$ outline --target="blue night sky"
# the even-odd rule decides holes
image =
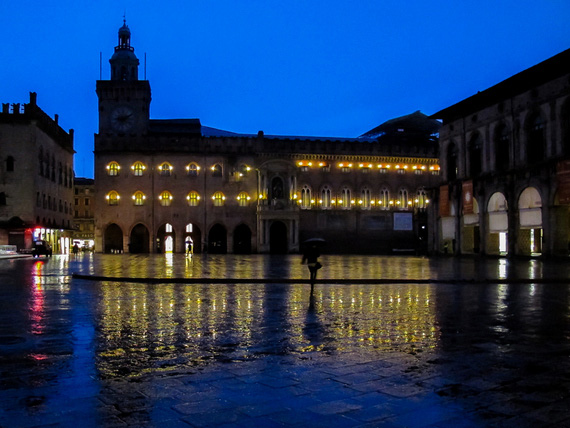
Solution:
[[[2,31],[0,81],[0,103],[28,103],[30,90],[38,93],[38,105],[51,116],[58,113],[63,129],[75,128],[75,168],[77,177],[93,177],[93,143],[98,124],[95,82],[100,76],[100,51],[103,59],[102,79],[109,79],[109,62],[125,12],[132,35],[131,42],[141,63],[139,78],[144,79],[144,58],[147,53],[146,75],[152,90],[151,119],[199,118],[204,125],[240,133],[255,133],[262,129],[266,134],[355,137],[392,118],[419,110],[430,115],[570,47],[570,0],[468,0],[455,1],[332,0],[290,1],[260,0],[158,1],[138,0],[58,1],[0,0],[0,27]]]

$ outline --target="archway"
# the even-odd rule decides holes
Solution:
[[[161,226],[160,226],[157,232],[157,253],[170,253],[174,252],[175,244],[175,233],[171,224],[167,223]]]
[[[118,225],[113,223],[108,226],[105,230],[104,237],[104,252],[109,253],[123,250],[123,233],[121,229]]]
[[[187,252],[190,250],[190,253],[201,253],[202,248],[201,235],[201,230],[195,225],[189,222],[186,226],[184,237],[184,251]],[[188,247],[190,243],[191,247]]]
[[[279,221],[274,221],[270,227],[270,254],[287,254],[288,250],[287,227],[283,222]]]
[[[208,252],[215,254],[223,254],[227,253],[227,232],[224,226],[220,224],[215,224],[210,230],[208,237]]]
[[[517,236],[517,253],[525,255],[538,255],[542,253],[542,199],[537,189],[533,187],[529,187],[524,189],[520,196],[518,201],[519,217],[519,232]]]
[[[233,238],[233,253],[238,254],[251,254],[251,238],[252,234],[250,229],[246,224],[241,224],[234,229]]]
[[[137,224],[132,230],[130,236],[130,240],[129,253],[149,253],[149,233],[147,227],[142,224]]]
[[[487,243],[487,254],[502,255],[506,255],[508,252],[508,216],[507,212],[508,206],[505,196],[500,192],[495,192],[490,198],[487,207],[488,230]]]

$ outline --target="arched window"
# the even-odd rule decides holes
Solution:
[[[540,114],[533,115],[528,122],[527,129],[527,160],[530,165],[541,161],[545,159],[546,143],[545,133],[546,123]]]
[[[159,172],[161,176],[171,176],[171,172],[173,167],[167,162],[163,162],[159,167]]]
[[[237,197],[238,203],[240,207],[244,207],[249,205],[250,197],[246,192],[240,192],[238,196]]]
[[[120,165],[116,162],[113,161],[108,164],[106,168],[107,170],[107,174],[110,176],[118,176],[119,174],[120,169]]]
[[[351,207],[351,191],[348,187],[344,187],[341,191],[340,205],[342,209],[350,209]]]
[[[497,127],[495,134],[494,146],[495,152],[495,171],[507,171],[510,167],[510,133],[509,128],[504,124],[502,124]]]
[[[471,139],[468,147],[470,170],[470,177],[477,177],[481,174],[482,170],[482,139],[480,134],[476,133]]]
[[[361,198],[359,202],[361,208],[367,210],[371,209],[371,192],[369,188],[365,187],[364,187],[361,192]]]
[[[113,206],[115,206],[119,204],[120,197],[118,193],[115,191],[110,191],[106,196],[106,198],[108,205]]]
[[[447,165],[447,180],[452,181],[456,179],[458,171],[457,170],[457,151],[456,147],[454,143],[450,143],[447,149],[446,163]]]
[[[328,185],[327,187],[326,184],[321,190],[321,198],[319,202],[321,207],[321,209],[331,209],[331,190]]]
[[[213,196],[212,195],[213,205],[217,207],[222,206],[223,206],[225,202],[225,197],[223,193],[221,192],[215,192]]]
[[[169,191],[165,190],[160,193],[159,198],[160,204],[163,206],[170,206],[173,198],[172,194]]]
[[[311,207],[311,190],[309,186],[308,185],[304,185],[301,190],[301,197],[300,202],[302,210],[303,209],[310,209]]]
[[[137,191],[133,194],[132,198],[135,206],[140,206],[144,205],[145,199],[146,201],[146,196],[143,192],[139,191]]]
[[[213,178],[214,177],[222,177],[222,166],[219,164],[214,164],[211,168]]]
[[[380,208],[380,209],[385,210],[389,210],[390,208],[390,193],[388,188],[384,187],[380,192],[379,202]]]
[[[170,223],[166,223],[165,228],[165,232],[167,233],[171,233],[173,232],[173,228],[171,224]]]
[[[428,201],[427,196],[425,189],[418,189],[416,193],[415,204],[416,208],[420,209],[424,209],[427,208]]]
[[[200,167],[195,163],[191,163],[186,166],[186,169],[189,176],[193,177],[197,177],[199,173]]]
[[[191,191],[187,196],[186,198],[189,206],[198,206],[200,198],[199,194],[197,192],[193,191]]]
[[[411,203],[409,199],[409,197],[407,189],[403,188],[402,187],[399,191],[399,197],[397,203],[399,209],[404,210],[408,210]]]
[[[142,162],[138,161],[131,166],[131,170],[134,176],[142,176],[144,172],[146,169],[146,167]]]

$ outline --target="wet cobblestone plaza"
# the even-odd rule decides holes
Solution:
[[[311,296],[307,267],[300,264],[300,256],[176,255],[86,255],[0,260],[0,427],[108,427],[141,426],[223,427],[570,427],[570,279],[570,265],[565,261],[344,256],[324,256],[318,282]],[[161,278],[155,282],[100,279],[103,278]]]

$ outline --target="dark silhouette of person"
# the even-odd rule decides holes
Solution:
[[[313,243],[307,246],[304,251],[303,256],[301,263],[303,264],[307,263],[310,274],[311,292],[312,295],[317,275],[317,271],[322,267],[318,260],[320,253],[317,245]]]

